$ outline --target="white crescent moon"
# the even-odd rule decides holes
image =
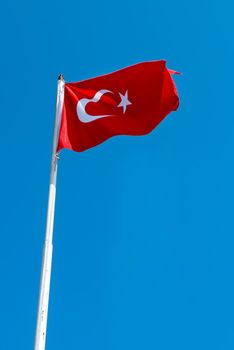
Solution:
[[[91,102],[98,102],[104,94],[108,93],[112,93],[112,91],[111,91],[103,89],[101,90],[99,90],[94,96],[94,97],[90,99],[86,98],[81,99],[77,104],[77,114],[80,121],[84,123],[88,123],[96,120],[101,118],[113,116],[111,115],[90,115],[86,112],[85,108],[88,103]]]

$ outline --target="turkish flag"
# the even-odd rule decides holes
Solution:
[[[111,137],[117,135],[141,135],[146,134],[156,127],[167,114],[177,109],[179,104],[179,100],[177,91],[171,75],[177,73],[167,69],[165,60],[140,63],[112,73],[83,81],[75,83],[66,83],[60,131],[58,142],[58,151],[63,148],[67,148],[76,151],[83,151],[99,144]]]

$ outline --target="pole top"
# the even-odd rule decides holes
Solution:
[[[58,80],[60,80],[64,81],[64,77],[63,74],[61,74],[58,76]]]

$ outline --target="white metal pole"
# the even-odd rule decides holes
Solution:
[[[61,74],[58,79],[56,111],[54,130],[53,143],[50,177],[50,181],[48,201],[47,217],[44,248],[42,263],[41,276],[39,298],[37,321],[35,341],[35,345],[34,350],[44,350],[45,347],[47,324],[48,310],[49,298],[50,284],[51,274],[53,242],[53,231],[54,217],[55,205],[56,189],[57,169],[58,163],[57,146],[61,120],[62,109],[64,97],[64,79]]]

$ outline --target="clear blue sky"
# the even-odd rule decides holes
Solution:
[[[1,350],[33,349],[48,191],[49,173],[57,78],[59,73],[63,73],[67,81],[76,81],[103,74],[142,61],[166,58],[169,67],[183,72],[183,76],[175,77],[181,100],[180,110],[169,115],[150,135],[142,137],[115,137],[95,148],[80,154],[66,150],[62,152],[59,167],[54,240],[54,255],[47,341],[47,350],[130,350],[181,350],[234,349],[234,218],[234,163],[233,80],[233,1],[125,1],[14,1],[3,2],[1,9],[1,183],[1,218],[0,222],[1,246],[0,262],[1,284],[0,292],[1,308]]]

